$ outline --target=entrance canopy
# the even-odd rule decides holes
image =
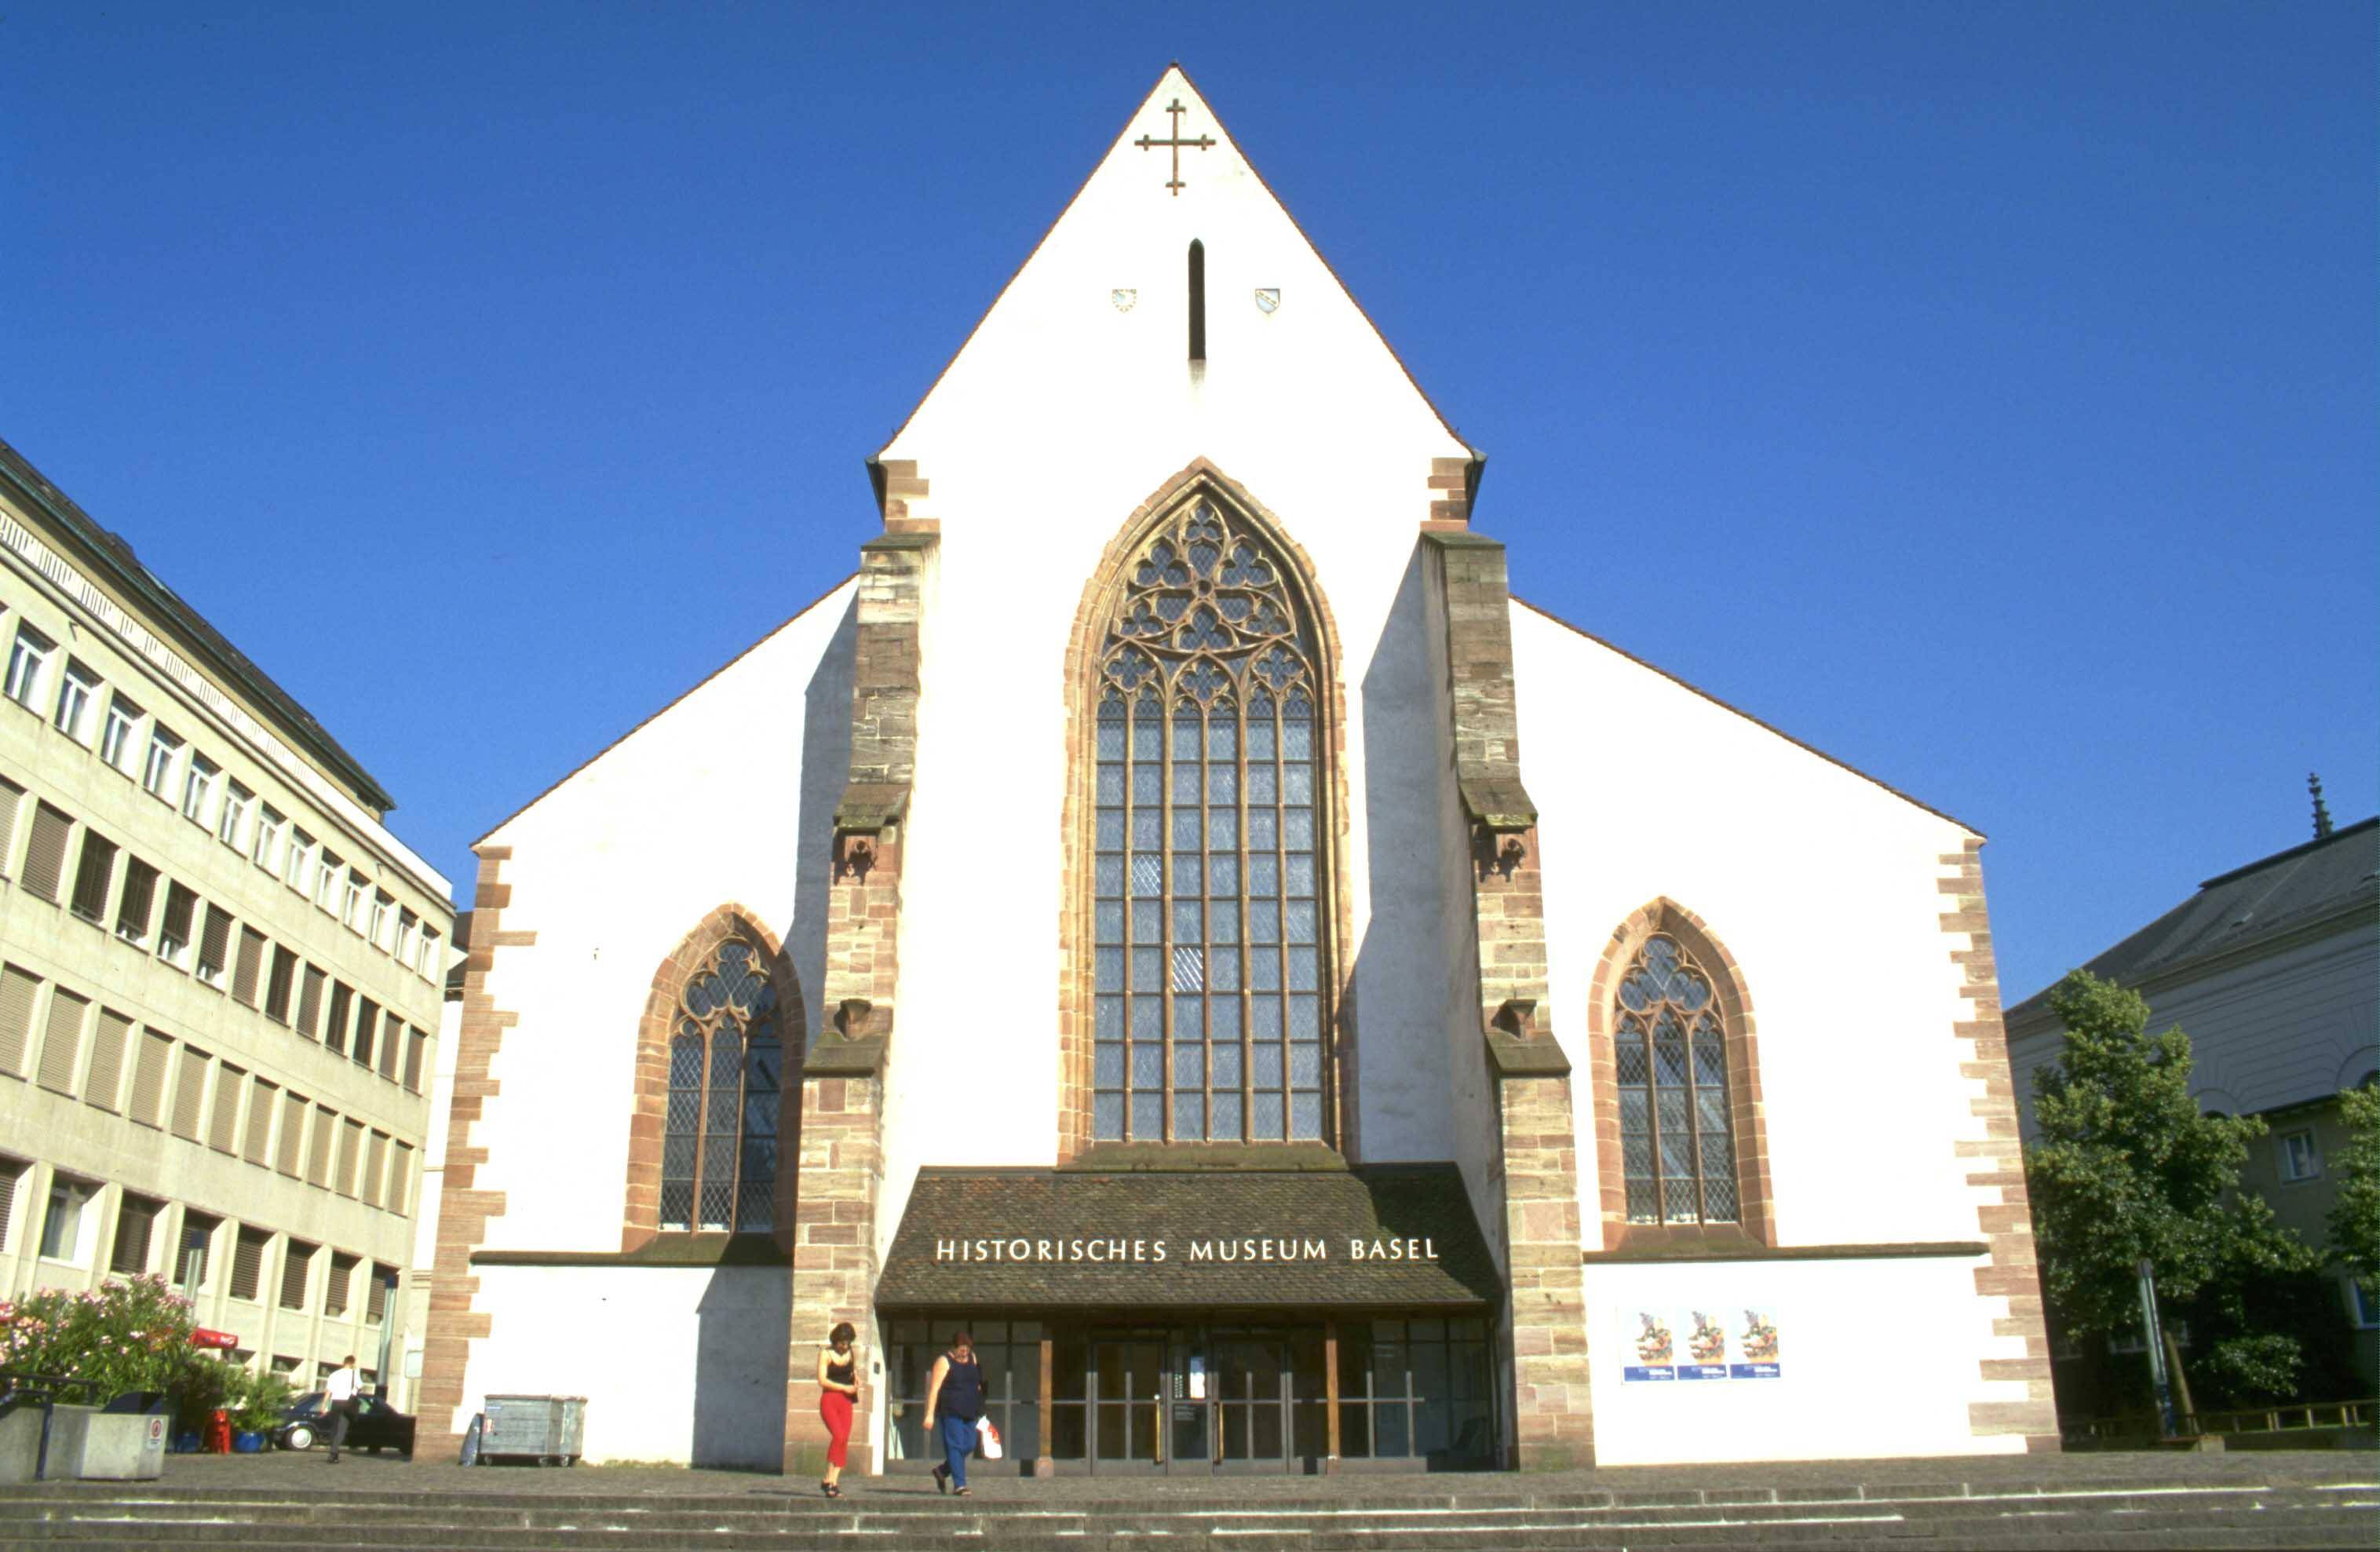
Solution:
[[[1321,1171],[1248,1170],[1087,1172],[1054,1170],[921,1170],[876,1292],[879,1309],[1375,1309],[1482,1313],[1501,1303],[1502,1285],[1455,1166],[1433,1163]]]

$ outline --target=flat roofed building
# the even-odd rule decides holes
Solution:
[[[398,1306],[392,1286],[408,1264],[453,915],[449,883],[385,827],[392,799],[318,721],[11,446],[0,445],[0,1290],[11,1296],[145,1273],[164,1276],[194,1300],[199,1324],[235,1335],[242,1360],[308,1384],[346,1352],[374,1370]]]

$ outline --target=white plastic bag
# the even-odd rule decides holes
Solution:
[[[1002,1441],[998,1430],[988,1417],[979,1420],[977,1425],[979,1438],[980,1452],[983,1459],[989,1461],[997,1461],[1002,1459],[1004,1451]]]

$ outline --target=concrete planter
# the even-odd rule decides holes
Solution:
[[[55,1407],[48,1456],[42,1474],[47,1480],[155,1480],[161,1475],[168,1420],[161,1413],[110,1413],[89,1407],[61,1404]]]

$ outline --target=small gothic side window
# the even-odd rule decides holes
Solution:
[[[773,1228],[781,1065],[776,994],[760,952],[748,942],[732,940],[722,944],[684,987],[669,1050],[669,1080],[658,1221],[664,1231],[766,1231]]]
[[[1727,1034],[1709,976],[1671,936],[1655,935],[1645,940],[1619,989],[1615,1044],[1628,1221],[1647,1224],[1736,1223],[1741,1218],[1728,1083]]]
[[[1319,794],[1326,789],[1315,634],[1285,576],[1286,564],[1213,503],[1198,502],[1160,528],[1130,568],[1096,669],[1092,1132],[1095,1140],[1255,1142],[1325,1139],[1324,1032],[1330,1025]]]

